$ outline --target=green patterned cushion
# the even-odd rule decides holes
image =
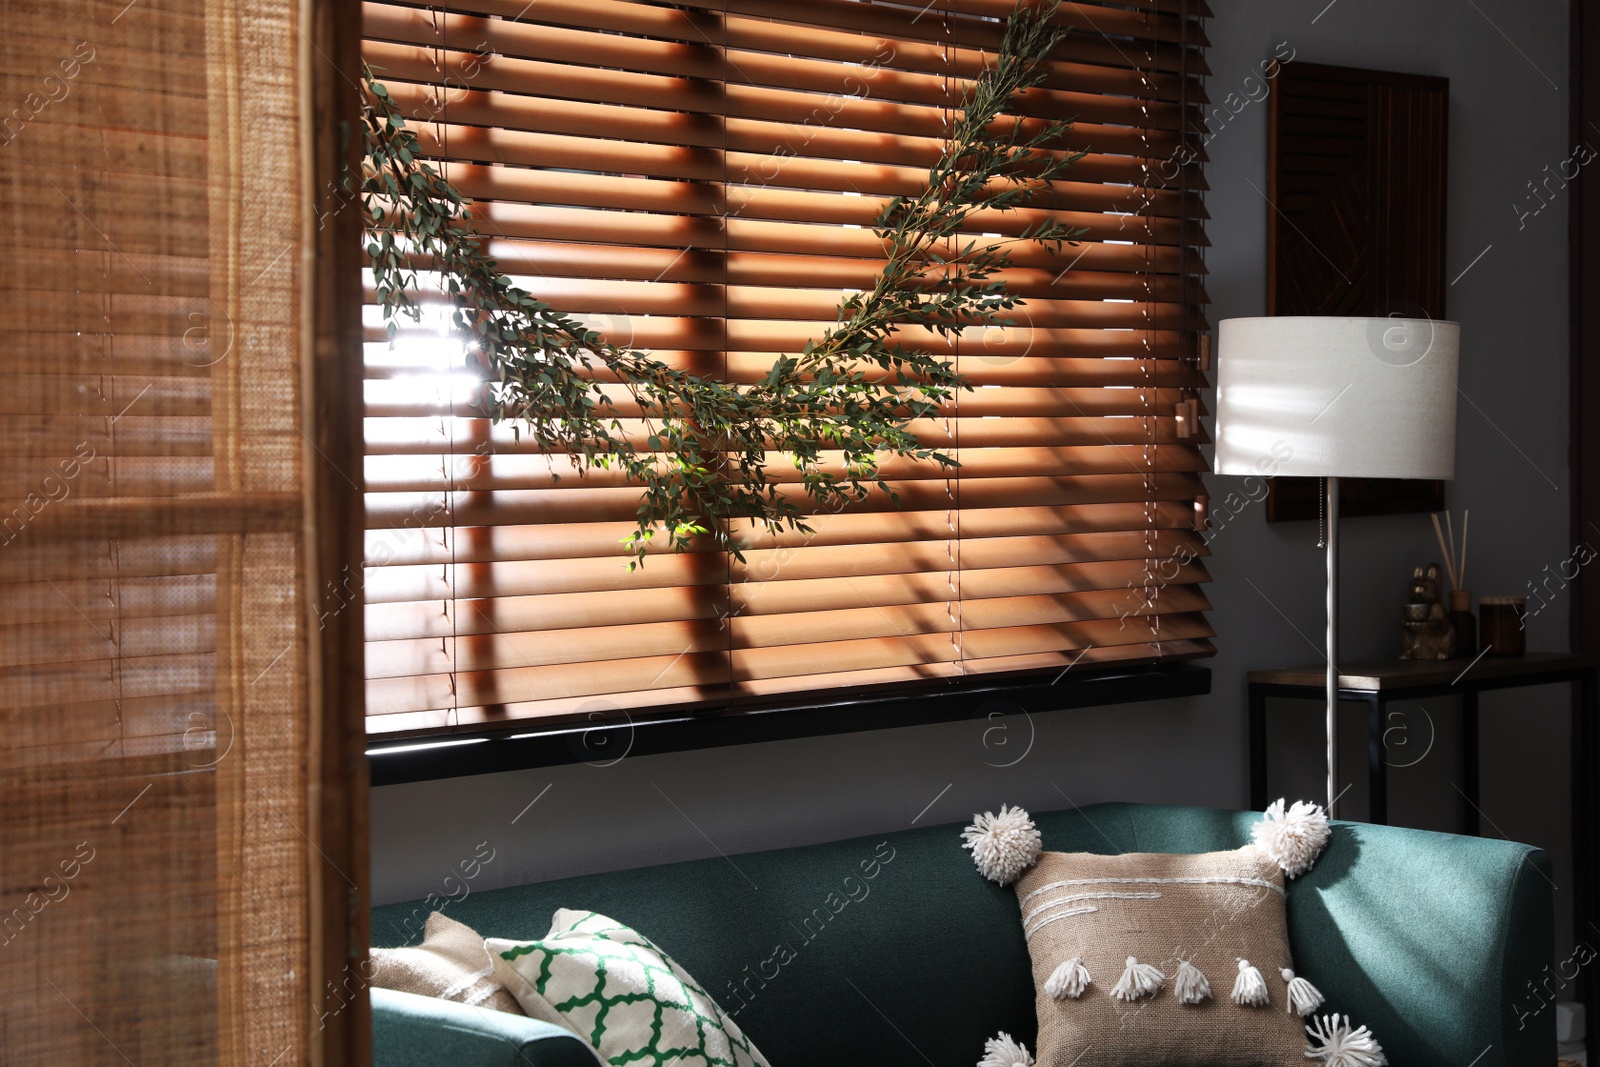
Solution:
[[[567,1028],[590,1042],[605,1063],[651,1066],[693,1063],[707,1067],[769,1067],[765,1058],[697,982],[647,938],[627,926],[597,913],[556,910],[549,933],[540,941],[485,940],[498,977],[530,1016]]]

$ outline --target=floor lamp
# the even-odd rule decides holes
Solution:
[[[1285,316],[1222,320],[1218,333],[1215,472],[1224,475],[1317,477],[1322,480],[1327,577],[1326,644],[1328,815],[1334,816],[1337,795],[1338,617],[1338,547],[1339,481],[1341,477],[1440,479],[1453,478],[1459,325],[1425,319]]]

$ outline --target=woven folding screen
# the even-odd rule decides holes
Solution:
[[[303,12],[282,0],[5,0],[0,52],[0,285],[6,332],[0,360],[0,848],[0,1064],[297,1064],[321,1062],[321,887],[341,876],[318,855],[344,856],[348,844],[326,841],[313,785],[323,771],[313,548],[316,426],[305,415],[310,370],[306,259],[310,220]]]
[[[1065,181],[1018,214],[978,216],[972,239],[990,240],[1051,215],[1088,228],[1083,245],[1060,252],[1020,247],[1007,280],[1029,302],[1010,328],[969,332],[955,345],[913,328],[902,337],[948,355],[977,387],[917,430],[963,464],[954,477],[930,463],[886,466],[902,504],[882,498],[813,519],[815,536],[741,531],[745,564],[712,552],[657,555],[631,574],[618,539],[628,532],[639,492],[608,473],[553,479],[572,466],[472,414],[476,386],[460,346],[432,318],[387,340],[374,306],[367,317],[368,729],[378,735],[490,729],[619,709],[719,708],[986,674],[1203,655],[1211,650],[1195,501],[1201,496],[1195,332],[1204,327],[1199,172],[1205,6],[1196,0],[1064,4],[1059,19],[1075,27],[1019,110],[1032,121],[1076,116],[1079,124],[1055,150],[1089,150]],[[1011,0],[936,0],[932,3],[585,0],[469,0],[440,4],[366,2],[364,55],[410,119],[434,165],[474,200],[475,228],[517,283],[608,335],[681,366],[747,383],[827,327],[843,294],[869,286],[884,253],[870,226],[888,196],[916,191],[974,72],[993,56]]]

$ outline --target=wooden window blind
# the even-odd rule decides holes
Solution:
[[[1027,302],[1010,327],[968,331],[954,343],[908,328],[902,337],[947,355],[976,387],[917,429],[962,464],[952,475],[932,464],[892,463],[884,471],[899,494],[813,517],[814,535],[741,531],[745,562],[712,552],[653,555],[633,574],[619,541],[631,527],[638,491],[603,471],[555,480],[572,466],[474,415],[475,375],[438,320],[401,328],[391,343],[372,305],[366,319],[368,727],[377,736],[477,730],[614,710],[631,714],[795,699],[795,694],[1200,655],[1212,652],[1196,513],[1202,496],[1196,337],[1204,325],[1201,150],[1204,5],[1197,0],[1063,4],[1059,18],[1074,28],[1052,59],[1046,83],[1019,101],[1029,123],[1076,117],[1059,150],[1088,150],[1064,180],[1021,212],[976,216],[975,241],[1007,236],[1051,213],[1087,230],[1081,245],[1057,251],[1018,245],[1007,281]],[[889,196],[916,191],[971,77],[997,48],[1007,0],[938,0],[927,6],[833,0],[652,3],[623,0],[465,0],[447,5],[365,3],[364,53],[447,178],[475,201],[475,230],[516,283],[624,344],[698,371],[746,382],[826,329],[843,294],[869,285],[883,254],[870,224]]]

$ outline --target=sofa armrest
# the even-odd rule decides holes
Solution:
[[[410,993],[375,988],[371,990],[374,1067],[436,1067],[442,1063],[455,1067],[596,1067],[599,1061],[590,1047],[578,1037],[554,1025],[526,1017]]]
[[[1505,841],[1368,824],[1338,823],[1331,844],[1314,869],[1291,885],[1288,906],[1291,940],[1301,972],[1329,994],[1329,1007],[1368,1025],[1385,1045],[1410,1052],[1406,1059],[1418,1067],[1474,1064],[1478,1067],[1543,1067],[1555,1059],[1552,995],[1530,992],[1552,983],[1554,889],[1547,856],[1537,848]]]

